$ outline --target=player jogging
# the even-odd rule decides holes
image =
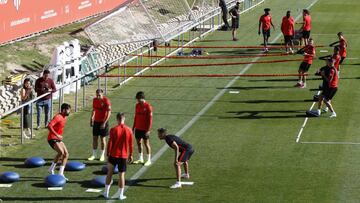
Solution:
[[[293,53],[294,43],[293,45],[293,40],[295,33],[295,31],[294,26],[295,22],[289,11],[287,11],[286,14],[287,15],[283,17],[281,26],[281,30],[284,36],[284,40],[286,48],[286,53]]]
[[[339,48],[339,53],[341,57],[340,64],[341,65],[345,59],[347,55],[347,44],[348,46],[346,39],[344,37],[342,32],[339,32],[337,35],[339,39],[340,40],[331,44],[330,45],[330,46],[334,46],[334,45],[338,44]]]
[[[301,27],[302,33],[302,37],[300,41],[301,44],[303,40],[305,46],[309,44],[310,35],[311,29],[311,24],[312,22],[309,10],[305,9],[303,11],[303,22],[299,24],[302,24],[302,29]]]
[[[48,168],[49,173],[54,174],[54,171],[57,163],[61,160],[61,163],[59,173],[61,175],[67,180],[68,180],[64,175],[64,171],[69,155],[68,151],[64,143],[62,142],[64,129],[67,119],[70,113],[71,107],[69,104],[63,103],[61,106],[61,112],[54,116],[54,118],[49,122],[48,127],[49,132],[48,135],[47,139],[49,144],[57,153],[49,169]]]
[[[98,143],[98,139],[100,135],[101,149],[101,155],[99,160],[101,161],[105,161],[105,148],[106,136],[108,136],[109,132],[109,126],[108,122],[111,114],[111,104],[109,99],[103,95],[103,90],[101,89],[97,89],[96,92],[96,96],[93,100],[93,109],[92,114],[90,120],[90,125],[93,129],[93,149],[92,156],[88,158],[88,160],[92,160],[96,159],[97,153]]]
[[[322,67],[318,72],[317,70],[317,75],[318,75],[322,76],[323,80],[323,89],[322,93],[319,98],[318,105],[317,113],[316,116],[320,116],[321,114],[321,109],[323,102],[324,102],[330,111],[331,113],[330,118],[334,118],[338,115],[335,112],[331,103],[332,98],[333,98],[337,91],[339,78],[338,77],[338,73],[337,69],[333,66],[334,62],[331,58],[325,61],[327,63],[325,67]],[[326,109],[325,112],[327,111]]]
[[[158,131],[158,136],[160,140],[165,140],[168,145],[175,151],[175,157],[174,164],[176,172],[176,176],[177,180],[175,184],[169,187],[173,189],[182,187],[181,182],[181,178],[185,178],[188,179],[190,178],[189,171],[189,166],[188,161],[194,152],[194,150],[192,146],[181,139],[177,136],[173,135],[169,135],[167,134],[167,130],[164,128],[159,128]],[[182,166],[183,164],[185,173],[181,175],[181,164]]]
[[[270,31],[271,25],[275,31],[275,28],[272,22],[272,18],[270,14],[270,8],[265,8],[264,10],[265,14],[262,15],[259,20],[258,31],[259,36],[260,34],[260,27],[262,27],[263,40],[264,48],[264,52],[268,52],[268,40],[270,36]]]
[[[108,170],[106,179],[105,190],[103,194],[104,198],[109,198],[109,193],[110,187],[112,183],[112,178],[114,167],[118,165],[119,175],[119,179],[118,184],[119,188],[117,194],[119,194],[119,199],[122,200],[127,198],[124,195],[125,179],[125,175],[127,162],[132,163],[133,145],[133,135],[132,131],[129,127],[125,125],[125,117],[124,113],[118,113],[116,116],[117,122],[118,124],[110,130],[110,136],[108,141],[107,150],[108,162],[107,166]]]
[[[306,88],[306,76],[303,74],[306,74],[308,71],[312,63],[316,53],[313,40],[310,37],[309,42],[310,43],[303,48],[304,52],[304,59],[299,68],[298,73],[300,74],[299,78],[299,82],[295,85],[295,87]]]
[[[134,118],[133,129],[137,143],[139,155],[139,159],[133,162],[135,164],[143,164],[146,166],[149,166],[151,163],[151,157],[150,136],[150,132],[152,125],[152,107],[149,103],[145,101],[145,96],[144,92],[140,91],[136,93],[136,97],[137,103],[135,109],[135,114]],[[148,155],[147,160],[144,164],[143,151],[143,147],[142,144],[143,140]]]

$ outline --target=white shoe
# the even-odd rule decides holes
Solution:
[[[142,160],[137,160],[132,163],[134,164],[144,164],[144,161]]]
[[[180,182],[177,182],[173,185],[169,187],[172,189],[175,189],[183,187],[182,186]]]
[[[105,156],[102,155],[99,160],[99,161],[103,161],[101,162],[105,161]]]
[[[101,195],[105,198],[108,199],[109,197],[108,193],[107,195],[106,192],[105,192]]]
[[[190,179],[190,175],[185,173],[184,172],[181,176],[181,178]]]
[[[145,162],[144,166],[150,166],[152,162],[150,161],[152,160],[149,160]]]
[[[64,177],[63,178],[67,181],[68,181],[70,180],[63,175],[60,175]]]
[[[322,112],[326,113],[327,111],[328,113],[329,108],[327,107],[323,109]]]
[[[332,112],[332,115],[331,113],[330,118],[334,118],[338,116],[337,115],[335,112]]]
[[[119,198],[119,200],[123,200],[127,198],[126,196],[122,195],[120,195]]]
[[[53,170],[48,169],[48,172],[52,175],[56,174],[55,173],[55,171]]]
[[[26,139],[30,139],[29,135],[28,137],[25,133],[23,133],[23,137]]]
[[[90,161],[92,161],[96,159],[96,157],[92,155],[92,156],[87,159]]]

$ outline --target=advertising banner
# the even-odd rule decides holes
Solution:
[[[46,30],[79,20],[87,17],[111,10],[116,7],[126,2],[126,0],[0,0],[0,44]]]

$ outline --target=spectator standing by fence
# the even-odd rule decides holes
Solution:
[[[31,137],[31,127],[32,117],[31,119],[32,114],[32,110],[30,107],[30,105],[27,105],[23,107],[23,115],[22,113],[23,119],[23,136],[28,139]],[[23,104],[33,99],[34,99],[35,95],[34,89],[32,88],[31,83],[29,78],[26,78],[23,83],[23,86],[21,90],[20,91],[21,100],[22,104]],[[33,137],[36,135],[32,134],[32,138]]]
[[[49,77],[50,73],[50,71],[48,70],[44,70],[43,75],[43,76],[37,79],[35,83],[35,90],[37,94],[37,98],[38,97],[45,94],[54,92],[56,91],[56,87],[54,81]],[[51,94],[47,94],[49,95],[45,96],[37,101],[36,105],[37,109],[37,128],[35,129],[40,129],[41,125],[41,116],[43,108],[44,108],[45,112],[45,126],[46,128],[49,122],[51,105]]]

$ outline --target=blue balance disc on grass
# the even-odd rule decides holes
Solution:
[[[0,176],[0,183],[11,183],[19,181],[20,177],[18,173],[14,172],[3,172],[5,173],[1,173]]]
[[[107,165],[106,165],[102,167],[101,171],[105,174],[107,174],[108,170],[108,169]],[[119,173],[117,164],[114,168],[113,172],[114,174]]]
[[[43,158],[39,157],[31,157],[25,160],[25,165],[28,167],[34,168],[35,167],[40,167],[44,165],[45,165],[45,160]]]
[[[71,161],[67,163],[65,169],[67,171],[80,171],[84,169],[85,169],[86,165],[84,163],[76,161]]]
[[[92,178],[91,185],[93,185],[95,187],[104,187],[105,185],[106,180],[106,176],[96,176],[93,180]]]
[[[61,186],[65,185],[66,181],[64,177],[62,175],[54,174],[55,175],[50,175],[45,178],[45,184],[49,187],[63,187]]]

